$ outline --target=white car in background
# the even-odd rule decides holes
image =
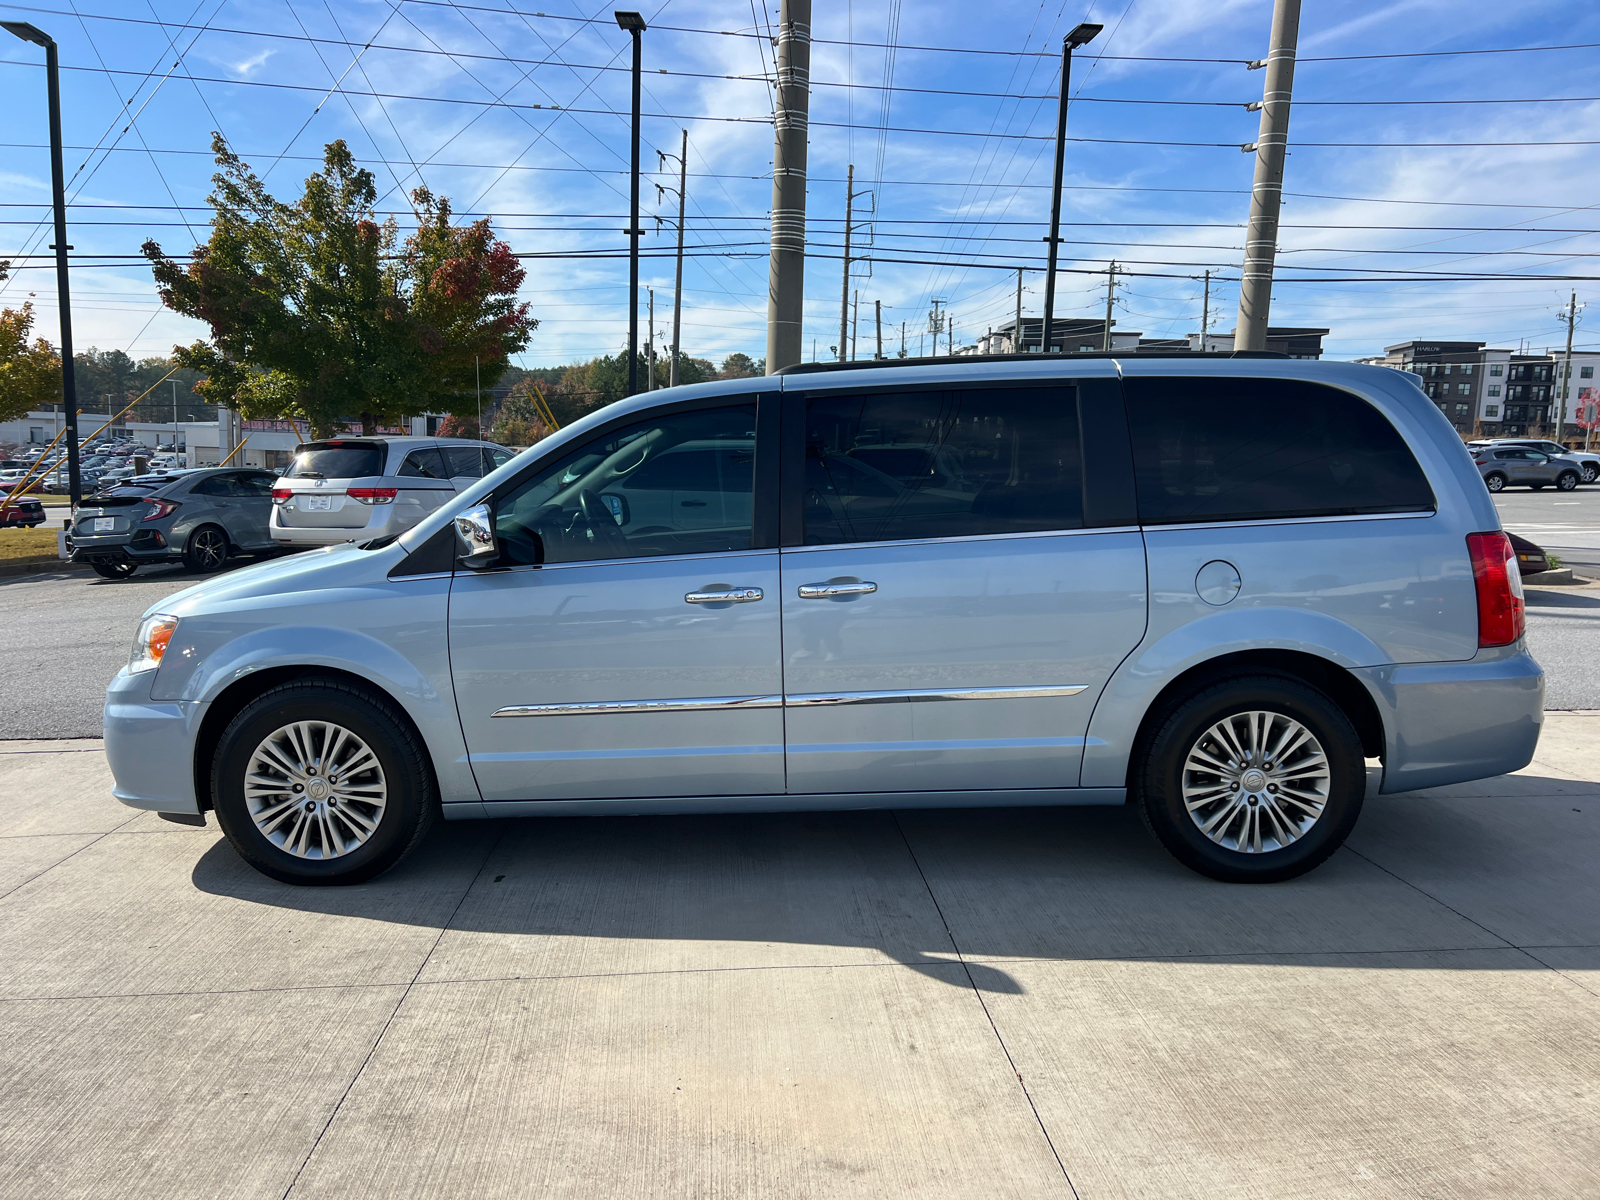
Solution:
[[[273,489],[272,538],[281,545],[306,547],[368,541],[398,536],[476,481],[515,457],[513,452],[495,444],[461,439],[415,437],[348,437],[302,444]]]

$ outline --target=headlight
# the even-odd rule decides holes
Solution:
[[[158,668],[177,627],[178,617],[157,614],[145,618],[141,624],[130,656],[129,669],[132,674]]]

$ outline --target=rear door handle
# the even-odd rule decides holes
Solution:
[[[876,582],[862,581],[851,583],[825,583],[800,585],[798,589],[799,597],[805,599],[829,598],[870,594],[877,592]]]
[[[729,588],[725,590],[712,590],[687,593],[684,598],[687,603],[696,604],[731,603],[744,603],[760,601],[764,594],[760,587],[747,586]]]
[[[697,500],[685,500],[680,502],[680,506],[690,508],[707,507],[706,502]]]

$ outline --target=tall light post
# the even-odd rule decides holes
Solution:
[[[1064,36],[1054,170],[1052,184],[1051,225],[1048,242],[1041,352],[1050,353],[1052,344],[1056,270],[1058,253],[1062,181],[1069,96],[1070,71],[1073,48],[1089,43],[1103,28],[1101,24],[1080,23]]]
[[[7,31],[20,39],[44,47],[46,56],[55,240],[60,328],[60,344],[69,474],[69,496],[71,508],[76,509],[81,497],[80,464],[75,378],[71,324],[67,241],[62,154],[62,135],[58,80],[59,72],[57,45],[50,36],[27,22],[0,22]]]
[[[618,10],[613,13],[619,27],[632,35],[632,117],[630,227],[628,231],[630,242],[630,311],[627,395],[635,395],[638,390],[638,327],[639,237],[642,232],[639,225],[641,78],[642,74],[642,34],[648,27],[639,12]]]

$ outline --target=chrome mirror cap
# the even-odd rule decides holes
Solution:
[[[471,569],[480,570],[493,566],[498,557],[498,550],[491,507],[486,503],[476,505],[457,515],[453,520],[458,546],[458,562]]]

